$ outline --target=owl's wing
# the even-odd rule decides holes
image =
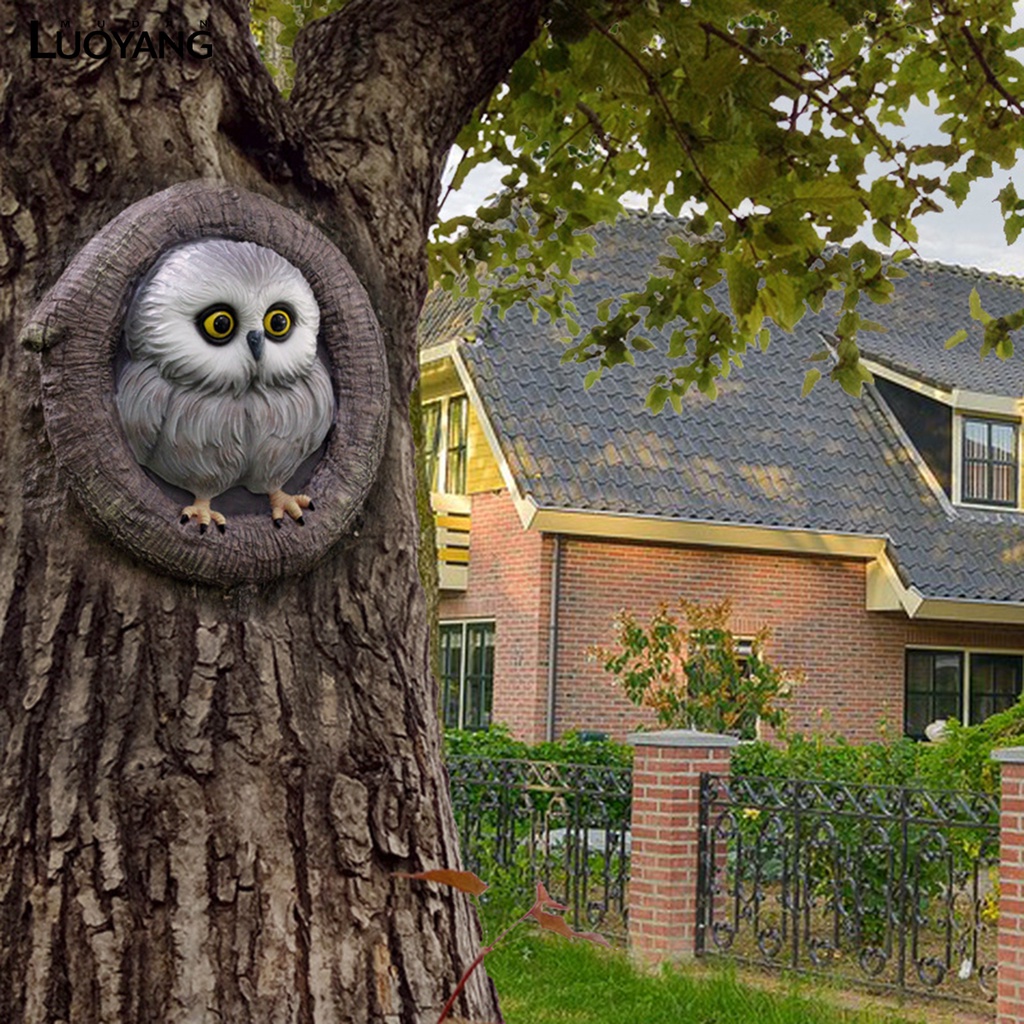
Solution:
[[[137,361],[130,361],[125,369],[118,383],[116,402],[125,433],[135,458],[140,464],[148,465],[157,444],[173,394],[173,388],[160,374],[155,366]]]

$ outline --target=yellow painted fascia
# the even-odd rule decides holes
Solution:
[[[874,376],[878,376],[946,405],[963,414],[977,414],[987,416],[1021,418],[1024,413],[1024,398],[998,395],[958,388],[945,389],[920,380],[866,357],[862,357],[861,362]]]
[[[472,407],[475,411],[480,427],[499,469],[502,480],[512,499],[515,508],[524,529],[530,529],[537,511],[535,503],[521,493],[510,467],[504,456],[495,430],[457,345],[453,343],[448,343],[452,345],[451,358]]]
[[[906,586],[902,581],[886,550],[882,549],[874,561],[868,564],[866,575],[866,609],[870,611],[904,611],[909,618],[917,617],[924,599],[916,588]]]
[[[419,355],[419,364],[422,366],[427,366],[445,359],[452,359],[457,351],[459,342],[455,340],[451,340],[437,345],[430,346],[429,348],[421,349]]]
[[[639,514],[633,515],[584,510],[540,509],[533,516],[532,528],[545,532],[693,546],[721,547],[788,554],[851,558],[868,560],[877,558],[884,551],[886,538],[875,536],[693,520],[677,520]]]
[[[979,600],[932,598],[923,598],[918,611],[913,617],[919,619],[985,624],[1007,624],[1020,625],[1024,624],[1024,602],[991,602]]]
[[[862,356],[860,361],[874,376],[878,376],[939,402],[950,406],[954,405],[953,397],[954,391],[938,387],[927,383],[866,357]]]

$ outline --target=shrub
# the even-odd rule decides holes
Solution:
[[[447,756],[468,756],[535,760],[617,767],[631,767],[633,760],[633,747],[604,738],[592,738],[585,732],[570,730],[557,740],[531,746],[512,737],[509,727],[503,724],[494,724],[485,730],[447,730],[445,734],[445,750]]]
[[[921,744],[906,738],[890,741],[854,745],[842,737],[807,737],[796,733],[788,737],[785,746],[779,746],[760,741],[741,745],[733,751],[731,765],[735,774],[784,778],[817,779],[879,785],[911,785],[918,781]]]
[[[616,621],[618,649],[595,649],[606,671],[615,676],[622,691],[636,705],[653,709],[663,728],[689,728],[754,737],[758,719],[777,728],[784,724],[785,715],[778,701],[789,692],[789,684],[783,672],[765,659],[763,648],[770,633],[762,628],[754,638],[750,655],[740,655],[734,635],[728,627],[730,605],[728,601],[706,606],[681,600],[680,607],[686,625],[663,604],[645,627],[631,614],[623,611]]]
[[[529,756],[530,747],[524,742],[514,739],[508,726],[496,722],[486,729],[478,730],[448,729],[445,733],[445,752],[447,756],[468,756],[498,758],[524,758]]]
[[[1024,697],[1008,709],[993,715],[976,725],[964,726],[954,719],[948,720],[945,738],[938,743],[921,745],[920,776],[926,784],[940,788],[976,790],[991,793],[998,792],[1000,783],[999,764],[991,759],[992,751],[997,748],[1024,744]]]

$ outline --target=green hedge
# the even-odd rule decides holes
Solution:
[[[633,762],[633,750],[631,746],[606,739],[590,739],[587,734],[575,730],[567,732],[560,739],[531,746],[513,738],[508,726],[496,724],[485,730],[447,730],[445,734],[446,755],[525,759],[538,761],[630,767]]]
[[[921,785],[936,788],[998,792],[1000,766],[990,758],[994,748],[1024,744],[1024,698],[1015,705],[975,726],[962,726],[954,720],[949,722],[947,739],[937,744],[898,738],[855,745],[841,737],[807,737],[794,733],[781,745],[759,741],[742,744],[732,754],[732,770],[738,774],[788,778],[822,779],[880,785]],[[630,767],[633,762],[633,747],[605,739],[588,739],[587,734],[572,730],[555,742],[530,745],[514,739],[506,725],[494,725],[485,731],[450,730],[445,733],[446,754],[502,758],[511,758]]]

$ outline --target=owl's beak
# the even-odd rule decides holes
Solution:
[[[254,359],[258,362],[261,358],[264,347],[265,340],[263,332],[256,330],[252,330],[247,333],[246,337],[248,346],[253,355]]]

